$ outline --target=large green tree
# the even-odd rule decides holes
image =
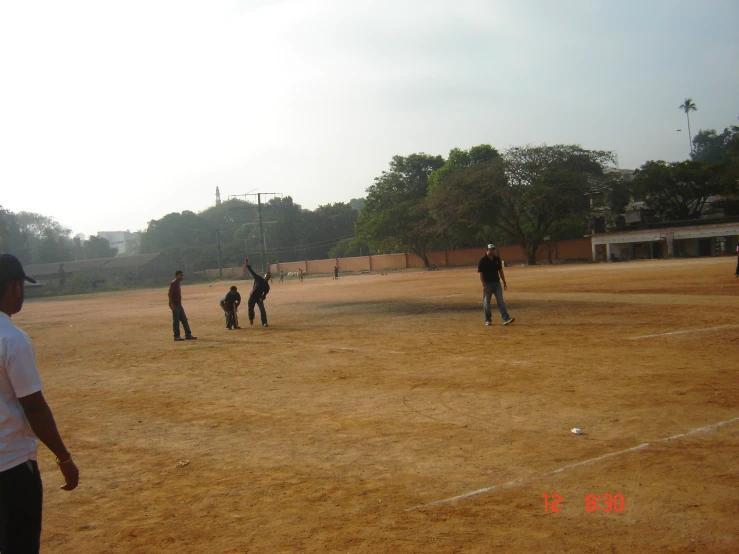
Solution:
[[[693,151],[691,155],[692,160],[706,163],[717,164],[724,164],[730,160],[732,141],[739,139],[739,127],[733,126],[729,128],[725,128],[723,132],[719,134],[716,130],[701,130],[693,139]]]
[[[446,167],[439,170],[442,174],[437,176],[435,185],[429,194],[429,207],[441,231],[447,238],[450,247],[470,246],[472,241],[484,243],[496,241],[496,225],[500,202],[500,192],[503,188],[507,179],[504,162],[499,156],[490,160],[451,169]]]
[[[430,173],[444,165],[444,159],[440,156],[434,156],[420,153],[407,156],[394,156],[391,161],[389,171],[383,172],[367,190],[366,202],[360,214],[355,228],[358,238],[379,249],[406,249],[416,254],[423,260],[426,267],[430,266],[427,254],[430,245],[439,232],[429,208],[427,200]]]
[[[698,218],[712,208],[709,201],[715,196],[724,193],[726,188],[720,177],[719,166],[693,161],[669,163],[662,161],[648,161],[637,170],[633,185],[636,196],[645,200],[649,208],[653,209],[657,218],[663,221],[672,221]]]
[[[607,174],[607,169],[613,166],[614,158],[612,152],[587,150],[575,145],[562,145],[548,146],[513,147],[504,154],[507,180],[500,181],[497,189],[499,204],[496,219],[497,226],[522,247],[530,264],[536,264],[536,251],[548,235],[552,236],[573,225],[573,221],[584,221],[590,209],[589,194],[606,186],[613,178]]]
[[[28,263],[47,263],[68,261],[73,259],[71,231],[53,218],[32,212],[20,212],[15,214],[15,218],[25,239],[28,253],[27,258]]]
[[[103,237],[91,235],[88,239],[82,243],[82,249],[86,260],[87,259],[94,259],[114,257],[118,254],[118,249],[110,246],[109,241]]]
[[[12,253],[18,257],[22,263],[32,263],[31,252],[27,244],[27,238],[14,213],[0,206],[0,253]]]
[[[191,211],[184,211],[180,213],[170,213],[158,220],[149,221],[147,228],[142,235],[141,242],[141,253],[148,253],[160,252],[172,247],[185,245],[196,246],[203,246],[209,244],[215,244],[215,232],[216,228],[205,219]]]

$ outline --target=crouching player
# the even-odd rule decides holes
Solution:
[[[270,290],[269,282],[271,278],[271,273],[267,272],[263,277],[253,271],[251,267],[248,263],[248,257],[246,260],[246,266],[248,270],[252,275],[254,279],[254,284],[248,300],[248,316],[250,321],[250,325],[253,325],[255,314],[254,308],[255,304],[259,306],[262,325],[268,328],[267,315],[264,305],[264,301]]]
[[[220,302],[221,307],[225,313],[226,323],[226,327],[229,329],[239,329],[237,310],[241,302],[241,297],[237,290],[237,286],[231,286],[229,291],[226,295]]]

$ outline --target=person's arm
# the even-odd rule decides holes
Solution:
[[[26,417],[34,433],[43,444],[56,456],[58,466],[65,479],[65,484],[62,489],[70,491],[77,487],[79,480],[79,472],[59,433],[52,413],[41,391],[18,398]]]
[[[250,265],[247,265],[247,268],[252,275],[255,281],[263,280],[262,279],[262,277],[258,274],[254,272]]]
[[[505,278],[503,269],[501,263],[501,266],[498,271],[500,277],[503,284],[504,291],[505,290],[507,290],[507,286]]]
[[[172,285],[170,285],[168,292],[168,304],[170,309],[172,309]]]

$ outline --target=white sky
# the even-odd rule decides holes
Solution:
[[[446,156],[451,148],[488,143],[499,149],[529,143],[578,143],[587,148],[616,150],[622,168],[636,168],[649,159],[684,160],[689,152],[686,117],[678,108],[685,97],[692,97],[700,110],[690,115],[692,131],[739,124],[739,3],[735,0],[601,0],[385,0],[99,1],[40,1],[0,0],[0,205],[13,211],[32,211],[51,216],[77,233],[146,228],[147,222],[174,211],[200,211],[213,203],[216,184],[224,197],[254,190],[290,195],[305,208],[361,197],[394,155],[421,152]]]

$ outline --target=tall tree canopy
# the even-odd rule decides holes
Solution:
[[[440,156],[434,156],[420,153],[405,156],[394,156],[390,163],[390,170],[375,179],[375,183],[367,189],[366,201],[357,221],[356,228],[357,237],[375,247],[379,245],[385,248],[394,246],[410,250],[420,257],[428,268],[427,250],[432,240],[439,234],[427,202],[429,179],[431,172],[443,166],[445,160]]]
[[[648,161],[637,171],[633,184],[636,197],[644,198],[649,208],[653,209],[658,219],[665,221],[671,221],[698,218],[710,208],[709,199],[727,190],[719,177],[718,166],[713,166],[702,162],[690,161],[667,163],[663,161]]]
[[[505,165],[498,151],[488,145],[481,145],[466,151],[456,149],[452,150],[446,163],[439,169],[433,172],[430,178],[429,207],[440,229],[452,247],[467,246],[476,239],[480,242],[491,242],[495,240],[495,227],[500,202],[499,191],[506,179]]]
[[[118,254],[118,249],[114,247],[110,247],[109,241],[106,238],[92,235],[87,240],[82,243],[82,249],[86,259],[93,259],[114,257]]]
[[[506,171],[507,179],[501,182],[497,192],[500,200],[496,224],[510,237],[520,244],[527,256],[529,264],[536,264],[536,251],[546,236],[552,235],[573,224],[573,220],[584,219],[590,210],[589,193],[607,187],[613,179],[606,171],[615,162],[612,152],[587,150],[575,145],[544,146],[511,147],[505,154]]]

